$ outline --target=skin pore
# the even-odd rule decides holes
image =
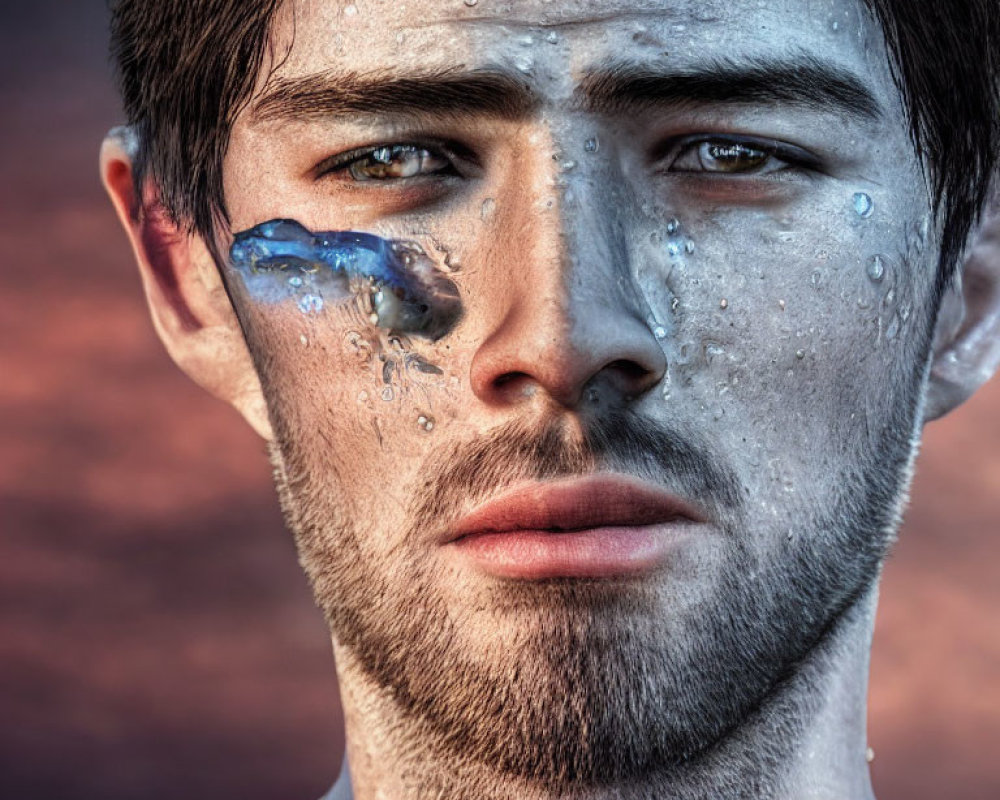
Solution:
[[[308,292],[295,269],[257,274],[233,259],[220,270],[254,363],[252,372],[233,353],[206,383],[239,383],[228,396],[269,441],[282,504],[319,604],[330,622],[347,722],[348,754],[356,798],[870,798],[865,751],[865,686],[880,563],[895,534],[922,422],[937,310],[935,287],[939,235],[879,29],[856,0],[760,0],[752,3],[517,0],[502,3],[291,0],[279,11],[255,94],[235,119],[223,171],[230,230],[220,231],[215,251],[228,254],[236,236],[272,220],[295,220],[294,236],[356,232],[417,248],[422,266],[457,289],[462,315],[433,337],[383,324],[373,297],[307,269]],[[491,573],[446,539],[454,521],[510,488],[594,474],[614,474],[668,490],[696,509],[663,558],[633,575],[612,578],[510,579]],[[204,242],[192,258],[216,310],[224,299]]]

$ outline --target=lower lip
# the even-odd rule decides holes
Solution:
[[[679,544],[690,535],[691,522],[675,522],[653,525],[604,527],[566,532],[527,530],[473,534],[455,541],[451,544],[478,569],[497,577],[527,580],[539,580],[555,578],[602,578],[625,577],[647,574],[662,566]]]

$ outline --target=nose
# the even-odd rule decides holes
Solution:
[[[540,393],[559,406],[574,409],[585,399],[631,400],[645,393],[663,379],[668,365],[663,350],[646,321],[649,311],[633,278],[624,204],[608,202],[607,181],[582,178],[569,187],[551,172],[552,159],[546,159],[549,170],[518,196],[510,196],[502,206],[498,199],[496,227],[518,234],[501,237],[508,243],[502,248],[493,246],[489,272],[503,284],[495,294],[493,322],[473,358],[470,378],[473,391],[481,401],[493,406],[512,405]]]

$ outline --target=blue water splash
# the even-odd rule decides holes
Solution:
[[[457,286],[441,272],[416,243],[388,239],[361,232],[312,232],[294,219],[274,219],[237,234],[230,251],[230,259],[256,300],[275,303],[292,296],[303,313],[318,314],[324,307],[324,299],[329,303],[354,298],[362,300],[374,324],[392,331],[438,339],[450,331],[461,317],[462,310]]]

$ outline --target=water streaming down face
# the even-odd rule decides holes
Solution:
[[[314,233],[295,220],[275,218],[236,235],[230,253],[232,264],[240,273],[249,293],[257,301],[275,303],[292,298],[303,314],[318,314],[329,304],[355,303],[372,324],[393,332],[437,340],[450,331],[461,317],[462,307],[456,285],[441,272],[418,244],[408,241],[384,239],[372,234],[352,231]]]

